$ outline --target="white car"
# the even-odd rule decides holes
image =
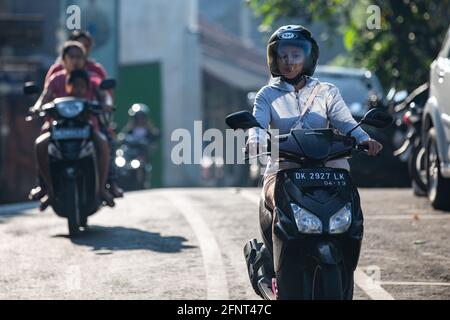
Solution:
[[[424,110],[423,119],[423,128],[422,137],[426,151],[427,185],[428,196],[434,208],[444,210],[450,211],[450,29],[449,27],[443,45],[437,57],[431,65],[430,76],[430,94]]]

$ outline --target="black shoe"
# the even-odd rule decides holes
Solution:
[[[259,254],[259,250],[261,249],[262,243],[258,243],[256,239],[251,239],[244,247],[244,254],[247,266],[248,275],[252,286],[256,294],[262,297],[262,295],[258,287],[258,282],[262,277],[258,275],[258,270],[262,263],[257,264],[257,257]]]
[[[108,189],[115,199],[116,198],[122,198],[124,193],[123,189],[120,188],[117,184],[118,183],[113,182],[109,184],[109,189]]]
[[[40,199],[40,203],[39,208],[41,212],[45,211],[46,208],[50,205],[50,201],[48,196],[46,195],[45,195]]]
[[[100,195],[100,199],[108,206],[110,207],[114,207],[115,205],[114,199],[110,192],[105,189]]]
[[[29,200],[36,201],[40,200],[42,198],[46,195],[46,191],[40,186],[36,186],[38,187],[33,188],[30,192],[28,196]]]

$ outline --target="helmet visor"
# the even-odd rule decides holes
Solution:
[[[293,65],[297,65],[304,64],[307,59],[311,53],[311,44],[309,41],[301,39],[297,39],[293,40],[280,40],[278,43],[275,51],[276,53],[278,64]]]

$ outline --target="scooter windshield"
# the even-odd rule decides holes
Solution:
[[[299,129],[297,130],[292,130],[291,134],[295,139],[297,143],[303,152],[304,156],[309,159],[319,161],[324,160],[330,156],[331,149],[333,138],[333,129],[321,129],[307,130]]]

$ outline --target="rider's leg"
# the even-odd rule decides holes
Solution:
[[[108,142],[110,153],[109,171],[107,180],[107,184],[108,184],[110,188],[109,189],[113,196],[116,197],[122,197],[123,195],[123,191],[118,185],[118,180],[117,171],[114,163],[115,153],[115,142],[113,136],[113,132],[108,129],[109,128],[104,127],[103,126],[102,131],[104,133],[108,140]]]
[[[35,143],[35,150],[36,154],[39,174],[43,181],[47,194],[51,197],[54,195],[52,182],[49,167],[49,161],[48,148],[50,140],[50,133],[48,132],[43,134],[38,137]]]
[[[273,246],[272,241],[273,217],[272,212],[275,206],[274,195],[275,194],[276,174],[271,174],[264,177],[263,188],[263,192],[264,196],[265,204],[270,210],[260,210],[259,217],[261,233],[263,240],[263,242],[271,255]]]
[[[105,136],[99,131],[94,130],[93,137],[94,143],[96,148],[98,159],[99,184],[99,192],[100,198],[106,202],[110,206],[114,206],[113,196],[106,190],[106,180],[108,175],[109,167],[109,163],[110,159],[108,142]]]
[[[37,161],[38,181],[37,186],[31,190],[29,196],[30,200],[39,200],[45,196],[47,192],[45,184],[42,177],[40,173],[39,162],[39,156],[37,159]],[[50,131],[50,122],[49,120],[45,121],[41,128],[40,137]],[[42,152],[47,152],[46,148],[48,147],[48,141],[41,147],[43,148]],[[35,148],[36,156],[38,156],[37,154],[37,144],[38,140],[36,140],[35,144]],[[44,157],[48,157],[48,154],[44,155],[42,156]],[[49,162],[44,159],[43,162]]]

